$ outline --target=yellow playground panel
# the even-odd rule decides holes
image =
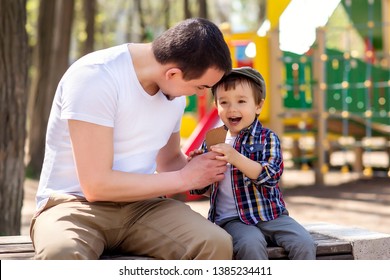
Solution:
[[[237,67],[248,66],[252,67],[256,69],[263,75],[266,84],[266,88],[269,89],[270,87],[269,83],[270,79],[269,75],[269,42],[267,37],[262,37],[258,36],[255,32],[250,32],[244,33],[229,34],[224,37],[228,43],[230,50],[232,59],[233,67]],[[266,98],[260,117],[259,117],[262,122],[268,122],[269,118],[269,99]],[[252,48],[253,53],[248,55],[248,49]]]
[[[267,89],[270,89],[270,68],[269,61],[270,45],[268,36],[261,37],[256,34],[256,32],[250,32],[233,34],[229,32],[230,27],[225,28],[221,27],[222,31],[224,32],[225,38],[230,48],[233,63],[233,67],[250,66],[258,70],[264,77]],[[280,0],[276,1],[268,0],[266,2],[267,9],[265,17],[269,20],[271,29],[278,27],[279,22],[279,18],[291,0]],[[188,139],[198,124],[201,117],[195,108],[185,113],[182,120],[181,131],[181,138]],[[259,119],[264,123],[268,123],[270,116],[270,100],[266,99]],[[246,49],[254,46],[254,55],[250,57],[244,54]],[[208,106],[213,106],[212,101],[210,100]],[[190,101],[188,97],[186,101]]]

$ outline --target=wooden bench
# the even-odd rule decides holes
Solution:
[[[311,233],[317,245],[317,260],[349,260],[354,259],[352,253],[352,246],[349,242],[341,240],[317,233]],[[0,239],[0,260],[21,260],[32,259],[34,255],[34,250],[29,236],[2,236]],[[127,255],[112,255],[104,253],[100,259],[123,260],[140,260],[151,259],[147,257]],[[282,259],[287,259],[287,255],[284,249],[280,247],[269,247],[268,250],[269,257],[271,260]]]

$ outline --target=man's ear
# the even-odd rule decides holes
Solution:
[[[182,72],[179,68],[175,67],[174,68],[170,68],[166,71],[165,76],[167,80],[169,80],[175,77],[182,77]]]

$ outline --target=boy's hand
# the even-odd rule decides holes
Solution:
[[[230,145],[228,144],[223,143],[211,146],[211,151],[218,153],[215,158],[224,162],[227,162],[239,169],[242,172],[249,178],[254,180],[258,178],[262,170],[262,167],[260,163],[252,160],[248,158],[241,154]]]
[[[221,144],[217,144],[210,147],[211,151],[213,151],[221,154],[216,156],[216,159],[220,160],[225,161],[233,165],[234,165],[235,159],[236,161],[238,155],[240,155],[231,145],[224,143],[219,143]]]
[[[196,150],[191,151],[188,156],[187,158],[187,162],[191,161],[194,157],[199,155],[203,154],[203,150],[198,149],[194,149]]]

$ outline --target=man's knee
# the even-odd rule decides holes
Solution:
[[[200,259],[210,259],[219,260],[232,259],[233,253],[233,248],[232,237],[225,231],[217,226],[215,226],[215,230],[207,232],[208,233],[203,234],[199,241],[199,255],[195,258]]]
[[[219,249],[227,252],[230,257],[231,257],[233,248],[233,243],[231,235],[225,231],[226,230],[221,229],[218,234],[213,235],[212,238],[211,242],[216,245]]]
[[[97,259],[100,257],[91,250],[87,250],[81,246],[78,245],[75,241],[71,239],[63,240],[57,242],[49,242],[44,245],[41,249],[36,248],[34,259],[41,260],[90,260]]]

